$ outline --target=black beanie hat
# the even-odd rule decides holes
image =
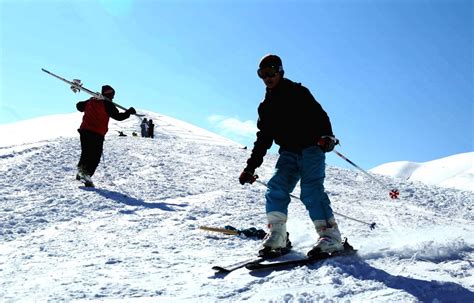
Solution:
[[[102,95],[106,96],[107,95],[115,95],[115,91],[112,87],[108,85],[104,85],[103,87],[102,85],[102,89],[101,91]]]
[[[276,55],[270,54],[268,54],[263,57],[260,62],[259,67],[260,68],[270,67],[274,67],[278,69],[282,76],[284,72],[282,64],[282,61],[280,57]]]

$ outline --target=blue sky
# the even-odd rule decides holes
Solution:
[[[341,141],[340,151],[366,170],[382,163],[404,160],[422,162],[473,150],[473,93],[473,3],[467,0],[399,1],[340,0],[296,1],[167,0],[53,1],[1,0],[1,50],[0,123],[7,123],[49,114],[74,112],[76,101],[87,99],[85,94],[74,95],[65,85],[40,71],[43,67],[68,78],[80,78],[89,89],[99,90],[102,84],[111,84],[116,90],[116,101],[125,107],[132,106],[172,116],[221,134],[251,147],[254,140],[258,105],[264,94],[264,85],[255,73],[262,55],[273,53],[280,55],[283,61],[285,76],[308,87],[330,116],[335,134]],[[345,161],[332,154],[328,156],[328,164],[345,167]]]

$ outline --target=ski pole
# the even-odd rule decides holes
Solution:
[[[386,189],[389,190],[389,194],[390,198],[395,199],[397,199],[399,195],[400,194],[398,189],[391,189],[385,184],[379,180],[374,177],[370,174],[358,166],[357,165],[342,154],[336,150],[334,148],[333,152],[337,154],[340,157],[345,160],[353,166],[362,172],[371,179],[379,184]]]
[[[368,225],[370,229],[375,229],[376,223],[374,222],[370,223],[360,220],[353,218],[337,212],[333,211],[333,213],[350,220],[363,224]],[[255,181],[260,184],[263,185],[268,188],[268,184],[262,181],[258,180],[258,176],[257,175],[253,177],[255,177]],[[301,201],[302,200],[298,197],[290,193],[290,197],[294,198]]]

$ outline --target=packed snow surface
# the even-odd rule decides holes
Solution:
[[[250,272],[244,268],[225,275],[215,274],[211,266],[229,264],[255,256],[261,240],[202,231],[199,226],[250,228],[265,228],[264,187],[260,184],[241,186],[237,180],[250,151],[229,140],[181,121],[152,112],[145,112],[156,123],[154,139],[130,136],[134,132],[140,134],[139,119],[134,117],[122,122],[113,121],[106,139],[103,159],[93,179],[97,188],[84,188],[75,176],[80,147],[77,130],[82,116],[78,113],[46,117],[0,126],[0,302],[90,301],[153,302],[157,301],[214,302],[240,301],[267,302],[474,302],[474,233],[473,192],[424,184],[381,175],[376,175],[391,188],[396,187],[401,191],[400,200],[391,200],[386,190],[359,172],[335,167],[327,167],[326,189],[332,201],[342,233],[359,252],[356,256],[334,258],[307,266],[275,271]],[[303,257],[316,241],[316,234],[302,202],[293,199],[289,211],[288,229],[294,250],[282,259]],[[269,153],[258,173],[263,182],[271,177],[277,156]],[[118,137],[119,129],[129,136]],[[373,231],[368,226],[373,222],[377,224]],[[442,176],[448,169],[434,172]]]

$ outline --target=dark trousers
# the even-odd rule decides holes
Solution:
[[[80,135],[81,149],[81,156],[77,167],[82,166],[85,171],[91,176],[95,173],[95,171],[99,164],[103,149],[104,136],[102,136],[93,132],[85,130],[79,130]]]

